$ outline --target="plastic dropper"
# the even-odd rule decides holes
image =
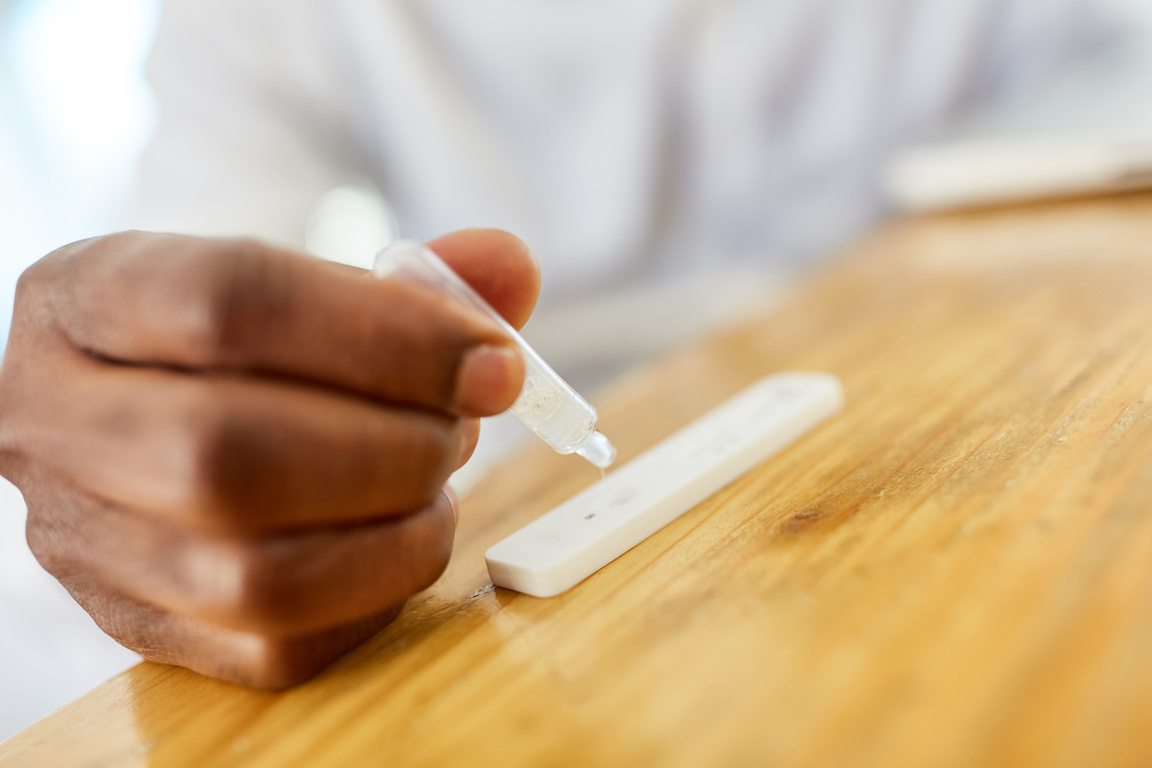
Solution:
[[[526,374],[523,389],[510,410],[534,433],[561,454],[576,453],[603,470],[612,464],[617,454],[616,449],[604,435],[596,430],[598,418],[595,409],[558,375],[496,311],[431,250],[414,241],[400,240],[391,244],[377,255],[373,269],[376,276],[430,287],[452,297],[492,318],[517,345],[525,362]]]

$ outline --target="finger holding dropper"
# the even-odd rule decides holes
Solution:
[[[510,410],[534,433],[561,454],[576,453],[603,471],[614,462],[617,452],[611,442],[596,429],[598,418],[595,409],[558,375],[520,335],[513,327],[431,250],[417,242],[402,240],[389,245],[377,255],[373,270],[376,276],[431,287],[490,317],[516,344],[524,359],[526,376],[522,391]]]

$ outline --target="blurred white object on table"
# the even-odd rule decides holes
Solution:
[[[888,168],[884,182],[890,199],[897,208],[910,212],[1002,204],[1052,198],[1108,193],[1152,187],[1152,139],[1082,135],[1068,136],[1020,137],[970,140],[911,149],[899,154]]]

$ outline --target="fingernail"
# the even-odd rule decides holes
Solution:
[[[456,467],[458,469],[464,466],[473,454],[478,444],[480,428],[480,420],[475,418],[466,418],[461,421],[459,433],[460,437],[459,442],[460,447]]]
[[[517,350],[507,345],[482,344],[468,351],[461,362],[457,377],[455,396],[456,409],[463,415],[472,416],[492,415],[508,408],[515,400],[523,381],[523,361]]]
[[[454,523],[458,526],[459,518],[459,499],[453,487],[449,484],[443,485],[443,492],[448,502],[454,518]]]

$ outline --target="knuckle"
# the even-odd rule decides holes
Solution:
[[[34,557],[45,570],[57,577],[66,570],[67,560],[61,548],[62,540],[60,528],[44,515],[30,508],[25,531],[27,544]]]
[[[18,307],[36,296],[47,280],[45,259],[41,259],[26,268],[18,278],[15,291],[15,303]]]
[[[301,649],[302,641],[265,635],[254,638],[247,656],[244,673],[245,683],[251,686],[264,689],[281,689],[300,683],[319,672],[331,659],[327,657],[311,658]]]
[[[267,312],[261,310],[269,283],[264,278],[267,271],[268,248],[254,240],[229,241],[226,248],[216,249],[208,258],[205,266],[198,268],[199,279],[184,320],[184,336],[195,358],[207,365],[226,366],[235,362],[244,349],[244,342],[254,325],[266,319]]]
[[[194,395],[185,406],[185,414],[178,429],[182,432],[182,457],[175,482],[174,500],[177,506],[217,525],[233,525],[243,512],[243,477],[247,469],[244,448],[244,431],[223,399],[205,392]]]
[[[260,544],[236,546],[230,554],[228,583],[224,587],[226,608],[239,622],[258,631],[272,632],[284,626],[291,617],[296,606],[291,569],[285,568],[282,559]]]
[[[234,353],[235,329],[240,320],[237,316],[243,312],[244,291],[238,286],[231,270],[222,265],[212,268],[205,277],[203,287],[196,293],[185,319],[185,339],[195,359],[206,365],[226,364]]]
[[[17,279],[13,300],[14,329],[19,328],[21,320],[28,320],[34,325],[44,325],[51,317],[53,306],[52,295],[58,280],[58,270],[55,265],[56,254],[49,254],[26,268]]]
[[[313,676],[350,648],[366,639],[393,620],[403,608],[403,602],[340,627],[331,627],[315,633],[295,636],[254,635],[244,659],[241,682],[258,688],[278,689],[297,684]]]
[[[179,548],[167,566],[173,577],[171,599],[184,610],[243,632],[281,635],[296,606],[297,579],[291,561],[283,556],[284,547],[277,546],[277,542],[250,538],[213,535],[207,538],[199,537]]]
[[[84,535],[83,519],[65,507],[51,505],[42,501],[30,504],[25,529],[25,539],[31,553],[44,570],[60,581],[77,578],[89,578],[101,570],[92,556],[92,548],[100,546],[93,543],[92,538]]]
[[[8,479],[19,487],[21,485],[19,476],[22,463],[22,447],[29,429],[22,422],[27,420],[31,415],[24,403],[24,387],[17,381],[19,377],[11,370],[15,367],[9,358],[9,365],[0,365],[0,474]]]
[[[58,294],[68,294],[72,274],[80,263],[87,263],[99,259],[106,246],[115,246],[123,234],[114,234],[77,241],[61,247],[34,262],[23,271],[16,282],[15,305],[17,309],[54,304]]]

